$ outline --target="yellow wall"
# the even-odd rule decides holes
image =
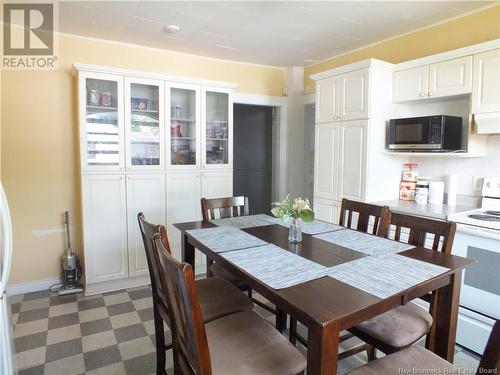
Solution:
[[[46,236],[35,236],[32,230],[44,230],[61,229],[63,225],[62,212],[69,209],[73,223],[74,247],[81,251],[82,247],[77,119],[76,83],[70,72],[71,64],[75,62],[95,64],[239,83],[236,92],[272,95],[281,95],[285,82],[285,71],[280,69],[233,63],[176,54],[172,53],[68,36],[60,36],[60,69],[56,71],[3,71],[1,86],[3,111],[1,115],[3,122],[1,142],[2,179],[4,183],[12,213],[14,232],[14,258],[10,284],[56,277],[60,274],[60,257],[64,249],[64,237],[62,231]]]
[[[305,88],[313,91],[315,86],[313,81],[309,79],[309,75],[369,58],[374,58],[393,63],[397,63],[443,52],[494,39],[500,38],[500,5],[429,28],[365,48],[324,62],[309,66],[305,70]]]

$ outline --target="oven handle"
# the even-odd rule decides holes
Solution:
[[[459,232],[475,236],[479,236],[492,239],[495,240],[500,241],[500,231],[498,230],[479,227],[478,227],[457,223],[457,232]]]

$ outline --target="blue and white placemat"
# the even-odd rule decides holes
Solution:
[[[371,294],[381,298],[385,298],[395,294],[448,271],[450,269],[396,254],[389,254],[384,257],[377,257],[369,256],[331,267],[328,273],[329,276]]]
[[[366,254],[377,256],[401,252],[415,247],[414,245],[410,245],[403,243],[386,239],[365,233],[352,230],[342,230],[333,232],[325,233],[314,236],[316,238]]]
[[[266,242],[237,228],[229,226],[225,226],[219,227],[188,230],[186,232],[216,253],[253,247],[266,245]]]
[[[253,215],[237,217],[218,219],[210,220],[210,222],[218,226],[231,226],[242,229],[247,228],[263,226],[274,224],[271,220],[273,220],[273,217],[263,214],[259,214],[257,215]]]
[[[300,224],[303,233],[314,235],[322,233],[336,231],[341,230],[346,228],[344,227],[330,223],[319,220],[314,220],[313,222],[307,223],[301,221]],[[289,228],[291,224],[291,221],[287,222],[283,222],[281,218],[271,218],[271,221],[275,224],[279,224]]]
[[[237,266],[269,286],[274,289],[280,289],[285,288],[319,278],[325,276],[329,268],[321,265],[271,244],[249,249],[227,252],[220,255],[225,258]]]

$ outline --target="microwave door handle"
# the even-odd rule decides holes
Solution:
[[[2,239],[0,245],[0,251],[2,251],[2,265],[0,284],[0,298],[2,298],[6,290],[11,267],[12,257],[12,223],[6,196],[3,187],[0,182],[0,225],[2,233]]]

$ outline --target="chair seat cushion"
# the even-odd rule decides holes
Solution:
[[[223,267],[216,263],[213,263],[210,267],[210,269],[213,275],[220,278],[224,279],[228,281],[239,289],[244,290],[248,289],[248,288],[243,282],[243,281],[229,271]]]
[[[440,374],[450,374],[459,373],[458,368],[430,351],[418,346],[413,346],[408,348],[373,361],[348,373],[350,375],[399,375],[405,373],[406,368],[410,374],[415,368],[421,371],[417,373]],[[429,371],[424,371],[428,369]]]
[[[409,303],[403,306],[400,306],[359,324],[356,328],[374,338],[394,348],[401,348],[412,344],[426,334],[430,328],[433,320],[431,315],[422,308],[413,303]]]
[[[251,310],[253,309],[253,304],[249,298],[237,288],[226,280],[215,277],[196,280],[196,284],[198,291],[203,319],[204,322],[208,322],[229,314],[236,312]]]
[[[272,375],[294,375],[303,371],[306,366],[306,359],[295,347],[268,322],[254,312],[246,311],[227,316],[209,323],[205,324],[206,333],[210,355],[213,374],[222,375]]]

